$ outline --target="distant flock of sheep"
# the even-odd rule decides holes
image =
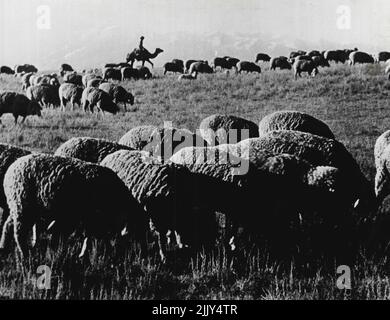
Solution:
[[[218,242],[218,235],[221,229],[226,233],[223,242],[228,251],[235,252],[243,245],[266,242],[272,249],[297,244],[290,230],[299,230],[303,226],[328,226],[327,233],[317,235],[326,247],[333,239],[332,230],[340,229],[340,241],[349,240],[348,228],[377,208],[390,191],[390,130],[379,137],[375,147],[376,177],[373,189],[352,156],[324,122],[304,113],[292,111],[279,111],[264,117],[259,124],[234,116],[216,114],[204,119],[195,133],[183,128],[143,126],[133,128],[117,142],[87,137],[75,137],[62,144],[53,154],[36,153],[6,144],[0,144],[0,206],[4,209],[0,221],[2,229],[0,248],[5,250],[13,247],[12,242],[16,244],[18,255],[23,259],[42,237],[50,234],[55,244],[58,238],[76,234],[84,238],[80,258],[88,251],[92,239],[108,240],[114,238],[135,240],[148,255],[151,242],[156,251],[164,262],[168,248],[175,250],[187,249],[196,252],[203,249],[212,250]]]
[[[134,96],[117,83],[128,79],[147,79],[152,78],[152,74],[147,67],[141,66],[134,68],[126,62],[117,64],[113,63],[107,64],[100,70],[85,70],[80,74],[74,71],[70,65],[64,64],[60,66],[59,74],[37,74],[38,70],[35,66],[27,64],[15,66],[13,70],[6,66],[0,67],[0,73],[13,74],[20,77],[22,82],[22,87],[26,92],[26,96],[12,92],[4,92],[0,94],[0,116],[5,113],[13,113],[16,122],[20,116],[23,120],[29,115],[40,115],[43,107],[61,107],[63,111],[69,102],[73,111],[76,105],[87,111],[109,112],[115,114],[120,110],[118,104],[122,103],[127,110],[127,104],[134,105]],[[221,57],[216,57],[211,65],[205,60],[186,60],[175,59],[164,64],[164,74],[169,72],[182,73],[177,80],[195,80],[200,73],[210,74],[215,72],[219,69],[224,70],[234,70],[239,73],[246,72],[254,72],[261,73],[259,62],[269,62],[271,70],[282,69],[293,70],[295,79],[303,73],[313,76],[318,75],[318,67],[330,67],[329,62],[354,64],[363,63],[387,62],[385,72],[390,77],[390,52],[382,51],[375,57],[356,48],[352,49],[322,51],[314,50],[307,52],[302,50],[291,52],[289,57],[283,56],[271,58],[268,54],[258,53],[254,62],[244,61],[229,56]],[[58,81],[62,76],[62,84]]]

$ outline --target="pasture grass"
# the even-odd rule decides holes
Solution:
[[[288,109],[306,112],[326,122],[339,140],[343,143],[356,159],[367,178],[373,183],[375,172],[373,149],[376,138],[390,127],[390,114],[389,105],[390,83],[384,75],[384,65],[356,66],[337,65],[327,69],[322,69],[316,78],[303,77],[295,82],[291,71],[272,72],[265,69],[261,75],[240,75],[221,73],[210,75],[201,75],[197,81],[177,81],[177,76],[171,75],[163,77],[160,69],[153,70],[155,78],[147,81],[127,81],[121,84],[135,95],[135,105],[115,116],[107,114],[103,117],[84,113],[79,110],[62,112],[58,110],[43,110],[43,118],[29,117],[24,125],[19,124],[15,126],[11,115],[5,115],[1,117],[0,141],[36,151],[50,153],[69,138],[77,136],[87,136],[117,140],[134,126],[145,124],[163,125],[164,121],[171,121],[174,126],[196,130],[203,118],[215,113],[234,114],[257,122],[272,111]],[[379,254],[374,259],[362,249],[351,266],[353,283],[351,290],[341,290],[336,287],[336,262],[332,268],[322,267],[320,259],[303,268],[294,261],[283,266],[266,258],[267,252],[259,252],[245,258],[240,268],[232,268],[224,253],[216,253],[214,257],[201,255],[181,268],[174,264],[160,265],[155,257],[141,259],[138,251],[134,248],[129,249],[123,259],[114,261],[107,251],[98,250],[99,245],[95,246],[87,260],[81,261],[76,258],[79,244],[67,245],[55,251],[44,246],[38,249],[26,264],[24,272],[18,266],[13,251],[0,258],[0,298],[65,299],[390,299],[390,283],[386,253]],[[37,266],[44,264],[52,267],[52,285],[50,290],[38,290],[33,284]],[[0,75],[0,91],[22,91],[20,81],[12,76]],[[380,210],[386,215],[389,205],[385,203]]]

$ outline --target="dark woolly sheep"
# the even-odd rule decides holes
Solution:
[[[81,106],[81,100],[83,91],[83,87],[75,85],[71,83],[64,83],[60,86],[59,91],[59,95],[61,103],[62,110],[65,111],[65,109],[67,102],[71,102],[71,110],[74,110],[74,107],[76,103],[80,108]]]
[[[65,73],[69,72],[73,72],[74,71],[72,67],[68,64],[62,64],[60,67],[59,72],[62,78],[65,74]]]
[[[257,152],[265,152],[277,154],[285,153],[297,156],[315,166],[330,166],[335,167],[343,171],[347,176],[353,189],[350,193],[353,193],[355,198],[355,205],[359,205],[359,211],[361,215],[367,215],[369,210],[376,206],[375,198],[372,190],[369,184],[352,155],[347,151],[343,144],[335,140],[322,137],[308,133],[290,130],[283,130],[279,131],[273,131],[259,138],[255,138],[242,141],[238,145],[238,152],[245,156],[249,156],[250,160],[256,157]]]
[[[127,103],[131,104],[129,105],[134,105],[134,96],[129,92],[121,86],[113,84],[114,83],[103,83],[99,85],[99,88],[109,94],[115,104],[122,103],[124,104],[124,109],[127,110]]]
[[[278,111],[273,113],[266,116],[260,121],[259,126],[259,135],[262,136],[266,134],[271,131],[278,130],[292,130],[310,133],[327,138],[331,139],[335,138],[333,133],[325,123],[320,120],[315,118],[308,114],[296,111],[286,111]]]
[[[268,54],[260,53],[258,53],[256,56],[255,62],[258,63],[259,61],[268,62],[272,59],[271,58]]]
[[[0,207],[2,208],[2,212],[0,216],[0,230],[2,230],[3,225],[9,215],[9,211],[4,192],[3,183],[4,177],[7,170],[11,164],[19,158],[26,155],[30,154],[30,151],[14,146],[0,143],[0,180],[1,184],[0,191]]]
[[[231,70],[229,69],[236,68],[236,66],[239,61],[239,59],[228,57],[216,57],[213,62],[214,68],[216,71],[219,66],[221,70],[226,69]]]
[[[194,62],[206,62],[202,60],[196,60],[190,59],[186,61],[185,64],[185,70],[183,70],[187,73],[189,73],[189,70],[191,66]]]
[[[63,77],[64,82],[69,83],[71,83],[78,86],[83,86],[83,76],[78,74],[75,72],[67,72]]]
[[[76,137],[70,139],[64,143],[55,151],[55,155],[59,156],[75,158],[81,160],[88,162],[95,163],[99,163],[108,155],[119,150],[133,150],[133,148],[114,142],[108,140],[86,137]]]
[[[349,58],[350,64],[353,65],[358,64],[356,63],[365,64],[373,64],[375,61],[374,57],[371,55],[367,53],[359,51],[355,51],[355,52],[350,53]]]
[[[145,126],[140,126],[133,128],[120,138],[119,143],[119,144],[128,146],[136,150],[143,150],[145,147],[149,142],[150,138],[157,129],[157,127],[149,125],[143,125]]]
[[[184,72],[184,68],[183,65],[174,63],[175,62],[168,62],[163,65],[164,71],[164,75],[168,72],[178,73],[182,73]]]
[[[188,72],[189,74],[193,74],[195,72],[200,73],[211,74],[214,72],[212,67],[207,64],[208,63],[202,62],[194,62],[193,65],[192,63]]]
[[[328,61],[321,55],[322,56],[314,56],[312,57],[312,61],[314,62],[317,67],[330,67],[330,65]]]
[[[34,73],[38,72],[38,69],[34,66],[29,64],[25,64],[23,65],[19,65],[15,66],[15,70],[14,68],[15,73],[22,73],[22,72],[26,73],[30,73],[30,72]]]
[[[343,50],[329,50],[324,53],[324,58],[329,61],[333,61],[336,63],[345,63],[349,58],[349,54],[347,53]]]
[[[244,71],[248,73],[257,72],[257,73],[261,73],[261,68],[255,63],[247,61],[241,61],[239,62],[238,62],[236,67],[238,72],[240,73]]]
[[[172,59],[172,60],[171,62],[175,64],[180,66],[184,73],[184,61],[180,59]]]
[[[1,66],[0,69],[0,74],[5,74],[12,75],[16,73],[10,68],[11,67],[6,66]]]
[[[311,60],[298,60],[294,62],[293,66],[294,72],[294,77],[296,81],[298,76],[301,77],[301,73],[304,72],[308,73],[308,75],[314,77],[319,73],[316,63],[315,63]]]
[[[216,114],[208,117],[203,120],[200,125],[200,133],[205,140],[211,145],[215,145],[227,143],[235,143],[245,139],[259,137],[259,130],[257,124],[245,119],[231,115],[226,115]]]
[[[137,66],[138,74],[138,79],[143,79],[143,80],[152,78],[152,74],[148,68],[144,66],[139,66],[138,68]]]
[[[121,71],[122,76],[121,80],[123,81],[129,79],[131,79],[138,80],[140,76],[139,73],[138,69],[133,68],[129,67],[125,67],[127,68],[122,68]]]
[[[378,62],[385,62],[390,59],[390,52],[384,51],[380,52],[378,54]]]
[[[41,116],[41,106],[37,102],[29,100],[26,96],[13,92],[4,92],[0,94],[0,118],[4,114],[8,113],[12,113],[15,119],[15,124],[16,124],[19,116],[22,117],[22,124],[25,120],[28,115],[34,115]]]
[[[103,71],[103,79],[107,81],[108,79],[120,81],[122,80],[122,75],[120,70],[119,69],[109,68],[105,68]]]
[[[146,227],[145,216],[135,199],[131,197],[125,185],[112,170],[104,167],[74,159],[48,155],[36,154],[22,157],[15,161],[6,172],[4,179],[4,190],[9,208],[10,214],[4,226],[0,245],[2,249],[11,233],[10,226],[14,226],[14,239],[22,258],[27,254],[29,242],[28,235],[33,229],[33,239],[32,244],[34,244],[40,231],[49,229],[59,234],[67,236],[75,231],[82,231],[85,237],[83,248],[80,257],[84,254],[90,237],[110,239],[114,236],[118,235],[127,227],[139,235]]]
[[[207,210],[203,210],[202,205],[204,189],[199,187],[199,182],[196,176],[192,175],[189,170],[182,166],[174,164],[160,164],[153,158],[141,151],[128,151],[122,150],[108,156],[100,163],[115,172],[124,182],[133,196],[145,209],[151,222],[151,230],[157,235],[161,258],[165,260],[165,244],[168,231],[177,234],[176,241],[179,248],[186,246],[197,249],[203,246],[213,245],[215,240],[215,217]]]
[[[281,57],[272,58],[270,62],[270,70],[276,70],[276,68],[279,68],[281,70],[288,69],[286,70],[291,70],[291,65],[288,61],[287,57],[279,56]]]
[[[85,98],[85,102],[82,96],[82,100],[84,104],[84,111],[90,110],[93,113],[95,106],[99,111],[103,112],[105,111],[110,113],[115,114],[119,111],[119,107],[114,103],[109,95],[104,91],[100,89],[91,87],[84,89],[83,95]]]
[[[41,85],[31,86],[26,90],[26,94],[29,99],[36,102],[40,103],[42,107],[48,107],[50,106],[55,107],[60,107],[59,89],[58,87],[50,85]]]

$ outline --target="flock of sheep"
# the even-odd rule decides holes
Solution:
[[[0,144],[0,179],[3,183],[0,189],[0,206],[4,209],[0,220],[2,229],[0,249],[12,248],[12,237],[22,259],[44,235],[50,234],[54,240],[76,234],[84,238],[80,257],[84,256],[90,246],[91,239],[134,239],[140,246],[146,255],[152,242],[162,261],[166,260],[167,247],[176,250],[189,249],[194,252],[204,249],[211,250],[217,245],[221,228],[226,233],[222,244],[233,253],[240,246],[266,242],[273,249],[296,243],[291,231],[303,225],[323,225],[332,230],[339,229],[342,242],[347,237],[346,230],[359,220],[368,216],[390,192],[390,130],[379,137],[375,147],[376,168],[375,189],[372,188],[353,157],[325,123],[307,114],[293,111],[279,111],[264,117],[258,124],[240,117],[216,114],[204,119],[195,133],[183,128],[143,126],[133,128],[117,142],[87,137],[75,137],[62,144],[53,154],[34,153],[11,145]],[[325,233],[320,240],[325,246],[330,243],[331,233]]]
[[[346,230],[373,212],[390,192],[390,130],[378,138],[375,148],[376,177],[373,189],[352,156],[324,122],[307,114],[293,111],[280,111],[266,116],[258,123],[231,115],[213,115],[203,120],[196,133],[182,128],[143,126],[133,128],[117,142],[87,137],[75,137],[62,144],[54,154],[42,154],[0,143],[0,207],[4,209],[0,221],[0,249],[10,248],[12,237],[22,259],[44,234],[51,234],[53,241],[76,233],[84,238],[80,258],[89,249],[91,239],[131,238],[139,243],[143,252],[147,254],[150,235],[162,261],[166,261],[167,247],[172,246],[177,250],[188,248],[195,251],[215,248],[221,228],[226,233],[222,243],[231,251],[235,251],[239,245],[266,241],[272,249],[295,244],[296,238],[290,235],[304,225],[325,225],[331,230],[340,229],[341,241]],[[69,102],[72,109],[77,105],[86,111],[106,111],[114,114],[119,111],[118,103],[134,105],[134,96],[118,83],[110,80],[147,79],[153,76],[147,67],[132,68],[126,63],[104,65],[103,70],[86,70],[77,74],[69,64],[62,64],[58,74],[37,74],[37,69],[31,65],[16,66],[14,70],[3,66],[0,72],[19,75],[26,95],[10,92],[0,93],[0,114],[12,113],[16,121],[29,115],[40,115],[43,107],[60,107],[64,110]],[[259,53],[255,62],[245,61],[230,57],[215,58],[212,65],[202,60],[173,60],[164,65],[164,75],[168,72],[181,73],[178,80],[195,79],[199,73],[214,73],[218,68],[243,72],[261,72],[259,61],[270,62],[270,69],[293,69],[296,78],[303,72],[316,76],[319,67],[329,66],[329,62],[371,63],[390,60],[390,52],[381,52],[377,58],[355,49],[330,51],[292,52],[289,57],[272,57]],[[323,234],[321,240],[325,246],[329,239]],[[390,74],[390,65],[385,71]]]

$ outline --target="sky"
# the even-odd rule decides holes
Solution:
[[[328,43],[344,45],[353,44],[365,49],[390,50],[390,0],[198,0],[0,0],[0,64],[15,64],[29,61],[43,64],[47,61],[55,61],[54,55],[81,57],[81,52],[89,52],[86,47],[100,48],[106,59],[114,38],[119,47],[136,47],[140,34],[146,37],[145,46],[152,48],[167,45],[158,41],[173,39],[177,36],[198,37],[219,33],[231,36],[239,34],[262,34],[268,38],[274,37],[285,43],[295,43],[299,40],[318,44]],[[191,51],[198,50],[195,44]]]

